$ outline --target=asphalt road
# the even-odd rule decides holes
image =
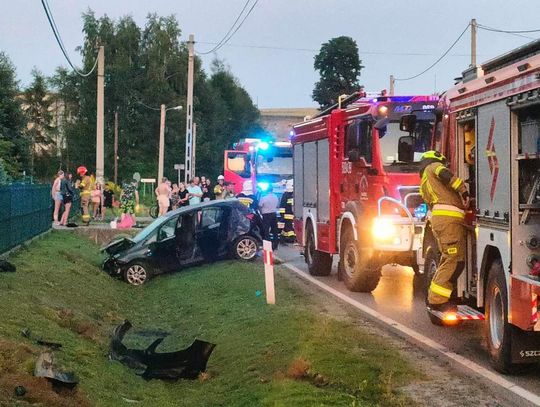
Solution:
[[[422,276],[415,276],[413,270],[407,267],[387,266],[383,268],[381,279],[376,289],[371,293],[356,293],[348,291],[342,282],[337,280],[337,263],[335,260],[332,273],[329,277],[316,277],[316,279],[368,307],[445,346],[451,351],[468,359],[492,371],[485,347],[483,336],[483,322],[467,321],[455,327],[439,327],[431,324],[426,313],[424,285],[422,281]],[[540,365],[536,365],[523,374],[506,378],[540,397]],[[300,254],[299,247],[287,246],[280,246],[276,254],[280,259],[308,274],[304,258]]]

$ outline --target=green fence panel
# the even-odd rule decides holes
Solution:
[[[51,228],[52,201],[50,193],[50,185],[28,184],[14,184],[6,186],[0,186],[0,253],[3,253],[16,246],[46,231]]]

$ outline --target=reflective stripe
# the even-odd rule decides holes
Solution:
[[[448,289],[437,284],[432,281],[430,285],[430,291],[431,291],[436,294],[442,296],[446,298],[450,298],[452,293],[452,290]]]
[[[286,214],[285,213],[284,218],[288,220],[292,220],[294,219],[294,215],[292,214]]]
[[[462,214],[465,214],[465,211],[453,205],[445,204],[437,204],[432,208],[435,210],[446,210],[456,212],[458,212]]]
[[[282,234],[282,236],[289,237],[294,237],[295,235],[294,231],[289,231],[287,232],[283,231]]]
[[[285,213],[285,208],[279,208],[278,212],[281,213]]]
[[[459,178],[457,178],[451,185],[451,187],[455,190],[457,190],[463,183],[463,181]]]
[[[287,200],[287,204],[288,204],[292,205],[293,203],[293,198],[291,198]]]
[[[463,219],[465,218],[465,215],[462,213],[449,210],[435,209],[432,211],[432,215],[435,216],[445,216],[458,218]]]
[[[445,166],[442,164],[440,164],[434,171],[435,175],[437,175],[437,177],[444,168],[445,170]]]
[[[451,247],[453,248],[448,248],[447,251],[448,254],[456,254],[458,253],[458,249],[455,247]]]

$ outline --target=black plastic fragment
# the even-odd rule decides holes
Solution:
[[[73,389],[78,384],[78,380],[74,373],[58,371],[54,364],[54,358],[52,352],[47,351],[40,354],[36,363],[34,371],[34,376],[39,377],[44,377],[52,382],[53,386],[60,387],[64,387],[69,389]]]
[[[20,385],[15,387],[14,394],[18,397],[23,397],[25,394],[26,396],[27,391],[25,387]]]
[[[159,353],[155,351],[164,338],[156,339],[146,350],[132,349],[127,348],[122,342],[125,335],[132,326],[130,322],[126,320],[123,324],[115,328],[110,345],[109,355],[112,360],[117,360],[131,368],[137,370],[140,375],[147,380],[151,379],[176,380],[181,378],[192,379],[196,379],[200,373],[205,371],[209,357],[216,345],[211,343],[199,340],[195,340],[188,348],[174,352],[167,352]]]
[[[39,345],[48,347],[54,350],[57,350],[61,348],[62,346],[62,344],[55,342],[45,340],[41,339],[39,339],[35,342]]]
[[[16,266],[13,264],[5,260],[0,260],[0,272],[16,272]]]

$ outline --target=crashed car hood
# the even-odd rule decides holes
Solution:
[[[135,242],[128,238],[122,237],[124,238],[118,238],[113,240],[109,243],[101,248],[100,250],[105,252],[110,255],[114,255],[135,245]]]

